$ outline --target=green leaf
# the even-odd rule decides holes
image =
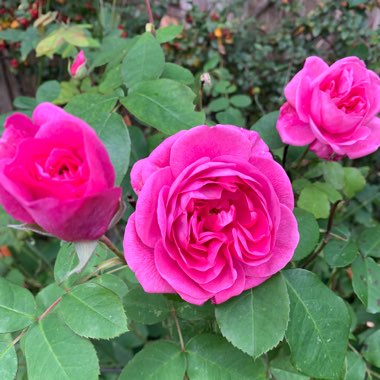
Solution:
[[[368,337],[366,339],[363,346],[363,351],[365,359],[370,363],[379,368],[380,368],[380,330],[378,330],[372,334]]]
[[[237,109],[232,107],[228,107],[225,111],[219,112],[216,114],[216,118],[219,123],[224,124],[229,124],[238,126],[243,127],[245,123],[245,120],[240,110]]]
[[[275,359],[270,362],[270,371],[273,375],[276,380],[309,380],[309,377],[303,375],[298,372],[294,367],[291,362],[290,357],[282,354],[276,357]]]
[[[204,112],[195,112],[193,102],[195,95],[188,87],[184,85],[169,79],[158,79],[137,84],[130,91],[126,98],[121,99],[121,103],[138,119],[142,122],[153,127],[166,134],[171,135],[181,130],[190,128],[204,123],[205,117]]]
[[[220,97],[211,101],[208,105],[208,110],[211,112],[218,112],[227,109],[229,106],[229,99],[224,97]]]
[[[131,143],[128,130],[121,116],[116,113],[111,113],[102,128],[97,130],[98,135],[103,142],[108,152],[116,174],[116,179],[115,184],[119,186],[128,169],[131,150]]]
[[[350,168],[344,168],[344,183],[343,192],[347,195],[348,199],[353,197],[365,187],[366,181],[359,169],[352,167],[348,167]]]
[[[366,371],[366,365],[364,361],[361,356],[354,352],[348,352],[346,357],[347,363],[347,370],[345,380],[363,380],[365,379]]]
[[[231,104],[236,107],[241,108],[245,108],[251,105],[252,102],[250,97],[246,95],[235,95],[230,98],[230,100]]]
[[[16,285],[3,278],[0,277],[0,333],[14,332],[22,329],[30,325],[36,318],[36,304],[33,295],[26,289]]]
[[[4,30],[0,31],[0,39],[2,39],[11,42],[17,42],[22,40],[25,34],[25,31],[18,29],[9,29],[11,28]]]
[[[179,65],[171,63],[165,63],[163,72],[162,73],[161,78],[165,78],[170,79],[177,81],[186,85],[190,85],[194,84],[194,77],[190,70],[187,69]]]
[[[337,202],[338,200],[342,200],[342,195],[336,190],[335,190],[333,186],[327,183],[321,182],[314,182],[312,186],[317,188],[326,194],[330,202],[333,203]]]
[[[17,367],[17,357],[15,349],[12,343],[12,336],[9,334],[0,334],[0,379],[5,380],[12,380],[16,377]]]
[[[321,164],[323,174],[325,181],[331,184],[334,188],[339,190],[343,189],[344,183],[344,170],[340,163],[334,162],[324,162]]]
[[[235,297],[220,305],[217,305],[215,312],[217,322],[223,335],[235,346],[255,358],[266,352],[276,345],[283,339],[289,318],[289,299],[285,281],[281,275],[276,275],[257,287],[246,291],[239,296]]]
[[[356,294],[366,307],[366,310],[370,313],[376,313],[380,312],[380,266],[371,258],[362,258],[360,255],[354,262],[352,266],[353,281],[352,282],[353,288]]]
[[[14,107],[24,110],[33,110],[37,105],[37,103],[35,99],[30,97],[24,96],[18,96],[20,97],[16,97],[13,102]]]
[[[186,368],[186,362],[184,353],[180,349],[180,347],[172,342],[163,341],[159,341],[148,345],[136,355],[134,357],[123,370],[118,380],[130,380],[134,379],[139,380],[183,380]]]
[[[65,294],[65,293],[64,289],[58,286],[57,284],[53,283],[44,288],[37,294],[36,299],[37,305],[44,309],[46,309],[51,305],[61,296]]]
[[[380,225],[372,228],[367,228],[360,233],[358,240],[359,249],[364,256],[370,256],[380,258]]]
[[[57,99],[60,93],[60,85],[58,81],[52,80],[44,83],[40,86],[39,87],[36,94],[36,99],[37,103],[48,102],[52,102],[56,99]]]
[[[136,161],[145,157],[148,155],[148,151],[147,142],[144,135],[143,131],[139,128],[135,126],[129,126],[128,129],[131,141],[131,150],[130,165],[133,165]]]
[[[78,335],[98,339],[109,339],[128,331],[126,318],[120,298],[114,292],[94,282],[89,282],[77,286],[64,296],[58,307],[67,325]]]
[[[147,32],[138,38],[138,39],[122,62],[121,73],[122,78],[127,87],[132,87],[140,82],[159,78],[164,69],[165,60],[163,52],[159,43],[152,35],[153,34]]]
[[[324,254],[324,258],[331,267],[344,267],[350,265],[355,259],[358,253],[358,248],[357,244],[353,241],[347,240],[348,241],[336,240],[330,240],[327,244],[323,250]]]
[[[283,144],[277,131],[276,126],[277,121],[279,114],[278,110],[267,114],[260,118],[256,123],[252,125],[250,129],[256,131],[260,134],[260,137],[264,140],[271,150],[281,148]]]
[[[32,26],[26,30],[21,42],[20,53],[21,51],[21,58],[24,62],[25,61],[27,57],[32,50],[36,48],[37,45],[41,38],[41,36],[37,28],[36,28]]]
[[[115,67],[108,71],[107,71],[98,88],[100,93],[107,94],[112,93],[114,90],[122,85],[121,72],[121,66],[119,65]]]
[[[339,379],[344,362],[348,340],[350,321],[348,310],[343,301],[321,282],[317,275],[302,269],[296,269],[283,271],[287,283],[290,301],[290,320],[286,334],[286,338],[291,350],[293,362],[297,368],[304,373],[317,378]]]
[[[215,379],[220,380],[265,380],[267,379],[265,366],[261,360],[255,360],[251,357],[236,348],[220,336],[209,334],[203,334],[193,338],[187,343],[186,347],[188,367],[187,372],[190,380],[196,380]]]
[[[319,226],[314,216],[309,212],[305,210],[299,208],[295,208],[294,211],[297,220],[299,233],[300,235],[300,240],[297,247],[292,260],[298,261],[306,257],[313,251],[319,240]]]
[[[179,301],[174,303],[177,315],[181,318],[186,320],[193,321],[209,318],[214,318],[214,306],[210,303],[206,303],[201,306],[190,304],[186,302]]]
[[[167,318],[170,313],[168,302],[163,295],[157,294],[146,293],[142,288],[138,287],[129,291],[125,297],[124,302],[126,313],[129,319],[146,324],[153,324],[161,321]]]
[[[98,380],[99,366],[95,350],[91,343],[87,340],[76,335],[53,314],[51,314],[32,327],[27,333],[24,339],[25,347],[25,354],[29,380],[53,379],[60,380]]]
[[[169,25],[169,26],[161,28],[156,31],[156,38],[159,43],[163,43],[171,41],[177,37],[182,31],[184,26],[180,25]]]
[[[305,187],[301,192],[297,203],[298,207],[310,212],[317,218],[328,218],[330,210],[330,206],[328,197],[325,192],[322,191],[316,187],[312,185]]]
[[[116,294],[122,299],[127,293],[128,292],[128,288],[124,281],[118,277],[114,275],[110,274],[104,274],[100,276],[99,276],[92,280],[91,281],[108,289],[112,291]]]

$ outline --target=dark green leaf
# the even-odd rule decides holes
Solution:
[[[181,33],[183,29],[183,25],[169,25],[169,26],[161,28],[156,31],[156,36],[157,40],[159,43],[163,43],[168,42],[174,39]]]
[[[380,368],[380,330],[378,330],[372,334],[368,337],[367,338],[364,343],[364,347],[363,351],[365,359],[370,363],[379,368]]]
[[[290,357],[282,354],[273,359],[270,363],[270,370],[276,380],[309,380],[309,377],[303,375],[298,372],[294,367],[291,362]]]
[[[206,303],[201,306],[189,304],[188,302],[181,302],[175,303],[175,307],[177,315],[181,318],[187,320],[193,321],[208,318],[214,317],[214,306],[210,303]]]
[[[60,85],[58,81],[52,80],[50,81],[44,82],[38,89],[36,95],[36,99],[37,103],[48,102],[52,102],[56,99],[57,99],[60,93]]]
[[[187,129],[204,123],[205,117],[204,112],[195,112],[193,102],[195,95],[188,87],[184,85],[169,79],[158,79],[137,84],[134,88],[130,90],[128,96],[121,100],[122,104],[138,119],[142,122],[155,128],[168,135],[173,134],[183,129]]]
[[[366,366],[364,361],[361,356],[354,352],[348,352],[346,357],[347,363],[347,370],[345,380],[363,380],[365,379],[366,371]]]
[[[289,299],[285,281],[281,275],[277,275],[268,280],[258,287],[248,290],[243,293],[216,307],[215,313],[217,321],[223,335],[235,346],[253,357],[257,357],[266,352],[276,345],[283,339],[289,318]]]
[[[33,295],[26,289],[16,285],[3,278],[0,277],[0,333],[14,332],[30,325],[36,318],[36,304]]]
[[[116,294],[122,299],[127,293],[128,292],[128,288],[124,281],[118,277],[112,274],[104,274],[100,276],[99,276],[92,280],[91,281],[108,289],[112,291]]]
[[[131,150],[130,165],[133,165],[136,161],[145,157],[148,155],[148,149],[146,140],[143,131],[139,128],[135,126],[129,126],[128,129],[131,141]]]
[[[208,379],[223,380],[267,380],[265,365],[260,359],[256,360],[234,347],[230,343],[220,336],[208,334],[200,335],[193,338],[187,343],[186,347],[188,367],[187,372],[190,380],[204,380]]]
[[[227,109],[229,106],[229,102],[228,98],[222,97],[221,97],[211,101],[208,105],[208,110],[211,112],[218,112]]]
[[[239,108],[244,108],[249,106],[252,102],[250,97],[246,95],[235,95],[230,98],[230,100],[232,105]]]
[[[106,72],[105,76],[101,82],[98,87],[99,91],[100,92],[104,94],[109,94],[113,92],[114,90],[122,85],[121,72],[121,66],[119,65]]]
[[[12,336],[9,334],[0,334],[0,380],[12,380],[15,378],[17,370],[17,357],[15,349],[12,343]]]
[[[290,301],[290,320],[286,334],[286,338],[290,347],[293,361],[296,367],[304,373],[317,378],[339,379],[344,362],[348,340],[350,321],[348,310],[343,301],[321,282],[317,275],[302,269],[284,270]]]
[[[323,250],[325,259],[331,267],[343,267],[347,266],[352,263],[355,259],[358,253],[358,246],[354,241],[330,240]]]
[[[125,297],[124,302],[126,313],[129,319],[146,324],[153,324],[161,321],[167,318],[170,313],[168,302],[163,295],[147,293],[139,287],[129,291]]]
[[[35,99],[30,97],[22,96],[18,96],[20,97],[16,97],[13,102],[14,107],[24,110],[30,110],[34,109],[37,105],[37,103]]]
[[[161,78],[173,79],[173,80],[177,81],[186,85],[192,85],[194,82],[194,77],[191,71],[176,64],[170,63],[165,63],[164,69]]]
[[[321,165],[323,174],[325,181],[331,184],[334,188],[339,190],[343,189],[344,183],[344,172],[343,168],[340,163],[334,162],[323,162]]]
[[[24,62],[25,61],[29,53],[34,49],[35,49],[39,42],[41,38],[41,36],[38,29],[32,26],[31,26],[26,30],[21,42],[20,53],[21,51],[21,58]]]
[[[60,380],[94,380],[98,379],[99,368],[98,361],[95,350],[89,341],[76,335],[53,314],[51,314],[32,327],[25,336],[25,354],[29,380],[53,379]]]
[[[53,283],[44,288],[37,294],[36,299],[37,305],[41,307],[42,309],[46,309],[51,305],[61,296],[65,293],[64,289],[58,286],[57,284]]]
[[[358,241],[360,252],[365,256],[370,256],[380,258],[380,225],[372,228],[367,228],[360,233]]]
[[[11,28],[4,30],[0,31],[0,39],[1,39],[12,42],[17,42],[22,40],[25,34],[25,31],[18,29],[9,29]]]
[[[319,226],[314,216],[309,212],[299,208],[295,208],[294,211],[297,220],[299,233],[300,235],[300,240],[294,255],[292,259],[297,261],[302,259],[309,255],[314,249],[318,242],[320,233],[319,230]]]
[[[138,39],[122,62],[121,71],[121,75],[124,82],[129,88],[140,82],[159,78],[163,71],[165,62],[164,55],[159,43],[152,35],[153,34],[147,32],[138,38]]]
[[[366,307],[367,311],[370,313],[376,313],[380,312],[380,266],[371,258],[362,258],[360,255],[354,262],[352,266],[353,280],[352,282],[354,290],[356,294]]]
[[[186,362],[184,353],[181,351],[179,346],[171,342],[163,341],[159,341],[148,345],[135,356],[127,365],[123,370],[118,380],[183,380],[186,368]]]
[[[108,339],[120,335],[128,330],[126,318],[121,301],[118,295],[106,288],[93,282],[89,282],[77,286],[64,296],[58,307],[67,325],[78,335],[88,337],[99,339]]]
[[[232,107],[228,107],[225,111],[219,112],[216,114],[216,118],[219,123],[224,124],[229,124],[238,126],[243,127],[245,123],[245,120],[240,110],[237,109]]]
[[[276,126],[277,121],[279,114],[278,110],[267,114],[260,118],[256,123],[252,125],[250,129],[259,132],[260,136],[266,143],[270,149],[275,149],[282,148],[283,144],[277,131]]]

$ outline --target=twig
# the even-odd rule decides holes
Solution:
[[[289,148],[289,145],[287,144],[284,149],[282,160],[282,165],[284,169],[285,171],[286,169],[286,161]]]
[[[98,240],[100,241],[106,245],[113,253],[124,261],[124,257],[122,253],[123,252],[120,252],[118,248],[113,244],[109,238],[104,235]]]
[[[44,318],[56,307],[56,305],[60,303],[62,299],[62,296],[61,296],[52,303],[54,304],[52,304],[39,316],[37,320],[40,321]]]
[[[327,228],[323,239],[320,245],[304,262],[302,266],[304,268],[314,261],[315,257],[316,258],[326,245],[330,237],[331,230],[333,225],[334,218],[336,210],[341,200],[340,200],[336,202],[331,206],[330,211]]]
[[[173,307],[172,312],[172,316],[174,320],[176,327],[179,339],[180,345],[182,352],[185,352],[185,346],[181,330],[177,316],[176,311]]]
[[[154,20],[151,7],[150,2],[149,0],[145,0],[146,9],[148,16],[149,22],[152,26],[151,32],[154,37],[156,34],[154,26]]]

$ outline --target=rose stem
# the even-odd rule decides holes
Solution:
[[[309,145],[308,145],[298,160],[295,167],[296,171],[301,165],[303,160],[306,156],[309,150]]]
[[[284,169],[285,171],[286,169],[286,161],[289,148],[289,145],[285,145],[285,146],[282,159],[282,165]]]
[[[154,25],[154,21],[151,7],[150,2],[149,0],[145,0],[146,9],[148,16],[149,22],[152,26],[151,32],[154,37],[156,35]]]
[[[320,245],[305,261],[301,267],[305,268],[306,267],[311,263],[313,262],[315,258],[316,258],[326,245],[330,237],[330,235],[333,224],[335,213],[338,206],[341,201],[339,200],[332,205],[330,209],[330,212],[328,221],[328,225],[323,239]]]
[[[186,349],[185,348],[184,342],[181,330],[177,316],[176,311],[173,307],[172,312],[172,316],[175,322],[176,327],[179,339],[180,345],[182,352],[185,352]]]
[[[122,252],[119,251],[117,247],[113,244],[109,238],[104,235],[98,240],[100,241],[106,245],[113,253],[124,261],[124,257],[122,253]]]

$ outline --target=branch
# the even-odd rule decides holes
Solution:
[[[106,245],[114,254],[124,261],[124,257],[122,253],[112,242],[109,238],[104,235],[98,240],[100,241]]]
[[[146,9],[148,16],[149,22],[152,26],[152,28],[151,32],[154,37],[156,34],[154,26],[154,20],[151,7],[150,2],[149,0],[145,0]]]
[[[177,316],[176,311],[173,307],[172,312],[172,316],[175,322],[176,327],[179,339],[180,345],[182,352],[185,352],[185,346],[181,330]]]

